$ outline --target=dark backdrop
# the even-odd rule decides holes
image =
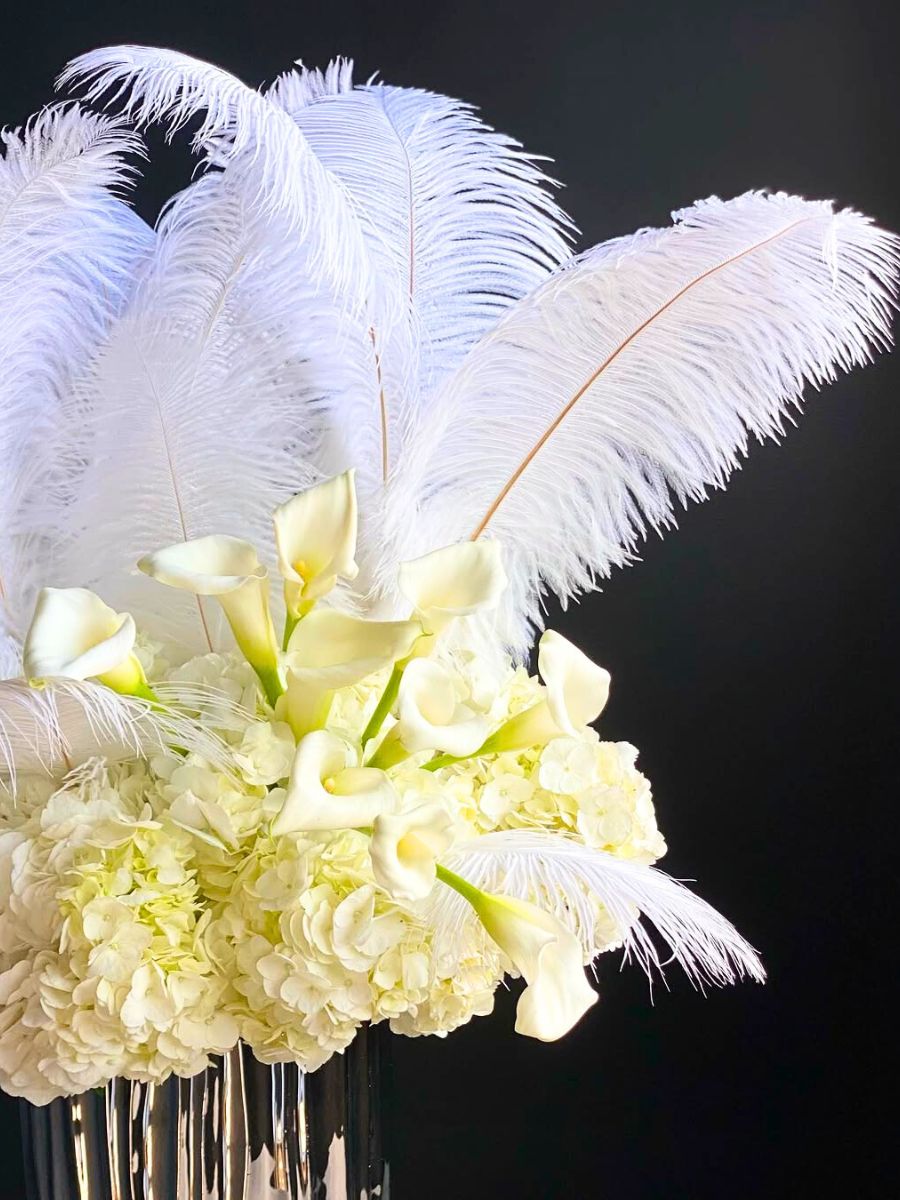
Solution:
[[[855,374],[818,396],[784,446],[758,447],[726,493],[684,515],[680,532],[647,545],[645,559],[560,619],[558,626],[613,671],[616,689],[603,731],[638,744],[671,849],[664,865],[728,914],[764,955],[771,981],[700,997],[676,977],[650,1001],[643,977],[610,958],[601,967],[602,1002],[567,1041],[550,1047],[513,1036],[514,996],[501,996],[496,1013],[444,1040],[393,1041],[396,1200],[542,1200],[844,1196],[880,1198],[898,1193],[889,1156],[897,1126],[884,1092],[896,1001],[895,774],[897,627],[892,572],[899,548],[895,485],[900,358]],[[69,56],[98,44],[130,40],[170,45],[217,61],[253,82],[272,77],[297,57],[318,65],[339,52],[356,58],[360,78],[378,69],[389,82],[444,91],[479,103],[490,122],[554,158],[585,245],[653,223],[697,197],[766,186],[837,199],[900,229],[895,173],[900,102],[890,2],[783,0],[604,3],[600,0],[466,0],[306,5],[268,0],[25,3],[5,17],[0,120],[15,124],[48,98],[54,74]],[[155,162],[143,202],[147,216],[187,173],[183,159],[171,153]],[[3,1101],[4,1197],[19,1197],[15,1107]]]

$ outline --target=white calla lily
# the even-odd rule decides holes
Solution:
[[[414,659],[406,668],[399,689],[399,717],[396,733],[406,750],[413,754],[426,749],[462,758],[474,753],[484,742],[489,726],[487,718],[475,715],[460,699],[456,680],[451,672],[436,662],[426,659]]]
[[[375,819],[370,847],[370,856],[376,881],[397,900],[414,901],[425,898],[434,887],[438,859],[453,842],[453,820],[445,808],[437,803],[427,803],[398,814],[383,814]]]
[[[547,690],[547,704],[554,721],[563,734],[576,737],[601,714],[608,700],[611,678],[609,672],[595,663],[562,635],[549,629],[542,636],[539,643],[538,670]]]
[[[396,807],[398,797],[383,771],[358,765],[358,751],[349,742],[325,730],[316,730],[306,735],[298,745],[283,807],[273,822],[272,831],[277,834],[371,827],[376,818]]]
[[[399,569],[399,588],[404,597],[411,603],[427,634],[434,638],[457,618],[496,607],[508,581],[503,567],[501,547],[497,541],[481,540],[453,544],[401,565]],[[423,648],[426,652],[431,647],[429,642]]]
[[[256,549],[247,541],[226,535],[211,535],[170,546],[142,557],[137,564],[139,569],[159,582],[202,596],[214,596],[221,605],[240,649],[259,676],[270,702],[274,703],[282,689],[277,667],[278,649],[268,601],[268,572],[259,560]]]
[[[286,719],[298,737],[325,724],[334,692],[358,682],[405,657],[421,633],[421,626],[417,621],[371,622],[330,608],[312,612],[296,625],[289,640],[286,659],[287,669],[287,693],[283,702]]]
[[[513,717],[491,736],[482,748],[482,753],[493,753],[541,745],[561,736],[576,737],[601,714],[608,700],[611,678],[608,671],[596,664],[559,633],[548,629],[542,636],[539,643],[538,668],[546,689],[546,698]]]
[[[465,897],[473,907],[487,932],[527,982],[517,1006],[516,1032],[547,1042],[557,1040],[569,1032],[598,998],[585,975],[582,946],[578,938],[552,914],[529,902],[516,898],[485,893],[444,868],[438,867],[437,876]]]
[[[403,666],[402,674],[396,670],[399,715],[397,723],[386,733],[369,763],[386,770],[421,750],[436,751],[436,757],[424,765],[429,771],[475,753],[483,746],[489,725],[487,718],[476,715],[461,701],[454,677],[446,668],[428,659],[415,658]]]
[[[355,558],[358,519],[355,485],[355,471],[351,469],[325,482],[301,492],[276,509],[273,517],[279,568],[284,580],[285,598],[290,621],[296,621],[310,611],[315,602],[331,590],[339,577],[351,580],[359,573]]]
[[[25,639],[23,654],[25,676],[30,679],[67,678],[79,680],[96,679],[120,693],[154,699],[141,666],[133,651],[136,637],[135,623],[130,614],[116,612],[92,591],[80,588],[43,588],[38,595],[33,618]]]

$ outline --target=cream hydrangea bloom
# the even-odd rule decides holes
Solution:
[[[204,723],[229,750],[231,765],[214,767],[194,754],[158,752],[147,762],[83,765],[66,787],[35,778],[21,780],[15,804],[0,810],[0,1086],[41,1103],[122,1076],[152,1081],[195,1072],[241,1037],[263,1061],[295,1061],[312,1070],[348,1045],[362,1021],[388,1021],[398,1034],[443,1034],[490,1010],[505,969],[528,967],[531,980],[519,1023],[524,1031],[550,1036],[560,1024],[546,1021],[548,983],[566,973],[563,942],[541,927],[536,934],[557,949],[519,963],[476,921],[450,952],[423,919],[419,897],[432,885],[444,848],[488,831],[526,829],[563,834],[620,857],[651,863],[665,848],[656,826],[651,794],[631,746],[600,741],[590,729],[423,770],[457,716],[495,728],[548,700],[546,687],[521,668],[486,674],[479,660],[455,651],[430,663],[413,659],[411,681],[422,671],[450,680],[446,716],[432,720],[421,751],[380,771],[363,764],[359,740],[391,677],[389,662],[332,692],[327,729],[308,735],[297,752],[291,728],[260,698],[254,671],[238,653],[207,654],[171,668],[149,653],[150,679],[185,687]],[[594,899],[596,950],[621,942],[622,931]],[[387,715],[386,737],[397,737],[398,719]],[[580,1005],[586,998],[581,984],[571,993]],[[551,1010],[563,1001],[550,986]]]
[[[118,1075],[158,1081],[173,1073],[190,1076],[206,1068],[211,1054],[227,1052],[237,1041],[238,1025],[226,1012],[230,984],[215,970],[205,938],[207,925],[193,872],[190,837],[154,818],[144,800],[149,780],[142,766],[100,770],[52,795],[45,808],[0,838],[0,958],[0,994],[5,1001],[0,1030],[0,1083],[6,1091],[40,1102],[99,1086]]]

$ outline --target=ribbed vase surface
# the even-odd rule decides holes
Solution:
[[[269,1066],[258,1063],[246,1047],[240,1047],[193,1079],[147,1084],[116,1080],[104,1088],[40,1108],[21,1102],[27,1200],[371,1200],[388,1196],[387,1170],[382,1157],[379,1102],[379,1032],[362,1029],[349,1049],[310,1076],[289,1063]]]

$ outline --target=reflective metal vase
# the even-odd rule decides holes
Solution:
[[[349,1049],[309,1076],[293,1065],[264,1066],[243,1046],[191,1080],[171,1079],[160,1085],[114,1081],[104,1088],[39,1108],[21,1101],[27,1200],[370,1200],[388,1197],[388,1173],[382,1152],[379,1102],[381,1034],[377,1029],[362,1029]]]

